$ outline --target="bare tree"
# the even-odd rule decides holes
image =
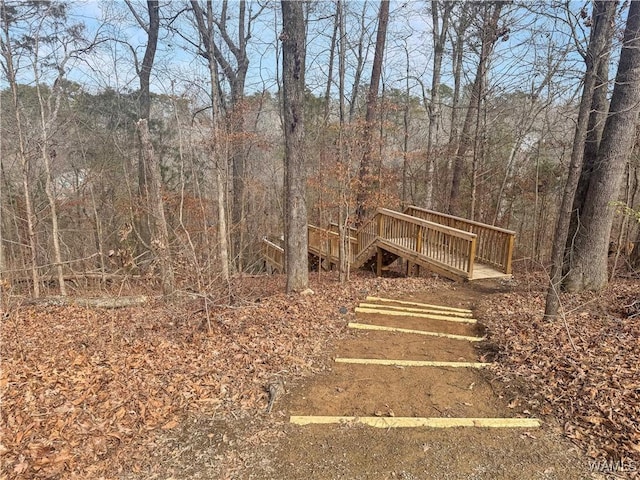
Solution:
[[[429,122],[426,153],[425,186],[425,195],[424,206],[432,209],[433,199],[433,186],[435,169],[434,156],[434,146],[440,122],[441,109],[440,104],[440,95],[442,64],[445,48],[445,43],[449,33],[448,29],[450,16],[455,3],[450,1],[431,0],[433,49],[434,53],[430,100],[427,107]]]
[[[24,128],[22,124],[18,94],[18,84],[14,61],[14,51],[12,43],[14,40],[11,35],[10,26],[16,20],[15,16],[17,12],[15,6],[9,5],[3,0],[0,4],[0,13],[2,17],[2,29],[3,36],[0,40],[0,52],[3,58],[2,66],[11,91],[12,105],[14,113],[18,138],[19,156],[21,167],[21,175],[23,195],[24,196],[29,255],[29,269],[31,276],[33,298],[38,298],[40,294],[40,280],[37,261],[37,245],[35,229],[36,218],[32,202],[30,174],[31,162],[28,156]]]
[[[191,0],[191,5],[196,22],[200,38],[200,53],[207,62],[210,78],[210,92],[212,108],[212,131],[211,140],[212,158],[215,168],[215,172],[217,195],[218,223],[218,243],[220,264],[222,280],[228,284],[229,278],[229,249],[227,221],[226,188],[226,181],[227,141],[222,120],[223,110],[219,79],[215,54],[216,45],[214,37],[214,14],[212,0],[206,0],[206,11],[202,8],[197,0]]]
[[[606,44],[598,60],[596,76],[596,84],[594,88],[584,147],[582,168],[575,194],[573,208],[565,250],[565,259],[563,269],[564,275],[571,267],[571,252],[576,234],[579,228],[580,218],[587,200],[586,195],[589,185],[591,174],[595,168],[600,142],[604,128],[609,106],[608,102],[609,84],[609,67],[615,24],[615,12],[618,1],[596,2],[594,6],[591,35],[605,27],[606,32],[604,32]],[[594,25],[599,21],[603,25]]]
[[[150,96],[150,78],[154,62],[160,26],[160,5],[158,0],[147,0],[148,21],[146,23],[128,0],[127,4],[142,28],[147,34],[147,42],[142,63],[138,71],[140,86],[139,100],[140,110],[140,117],[136,124],[141,145],[141,159],[143,167],[143,176],[148,179],[144,183],[148,208],[151,213],[151,247],[158,261],[160,271],[163,294],[170,295],[175,289],[174,275],[169,246],[169,238],[162,191],[162,182],[159,161],[152,145],[149,125],[151,101]]]
[[[282,42],[283,94],[283,111],[285,148],[285,266],[287,273],[286,292],[303,291],[308,285],[308,245],[306,194],[306,179],[304,145],[304,107],[306,46],[305,41],[305,22],[302,2],[282,0],[283,29],[280,38]]]
[[[463,174],[465,156],[474,143],[474,138],[472,134],[472,127],[475,119],[477,125],[480,113],[480,107],[484,90],[486,86],[487,65],[495,43],[499,37],[498,24],[503,6],[503,2],[484,3],[480,8],[484,9],[482,18],[481,45],[480,56],[467,110],[454,160],[451,187],[449,198],[449,213],[461,215],[463,211],[460,198],[460,186]]]
[[[455,154],[458,138],[459,108],[461,93],[462,72],[464,48],[465,44],[465,35],[471,24],[472,16],[472,12],[474,8],[474,4],[470,2],[464,2],[461,6],[458,17],[458,21],[453,24],[455,35],[451,35],[452,59],[452,66],[454,81],[454,86],[451,111],[448,154]]]
[[[339,34],[338,53],[339,62],[338,67],[339,86],[338,90],[339,100],[339,119],[338,140],[337,144],[338,150],[338,159],[340,167],[346,172],[344,157],[344,132],[346,112],[345,111],[345,68],[346,46],[344,10],[343,0],[337,0],[336,7],[336,19]],[[340,184],[338,221],[339,227],[339,281],[344,284],[349,278],[350,241],[349,218],[349,205],[348,186],[344,182]]]
[[[366,13],[369,5],[368,1],[365,0],[362,4],[362,11],[359,17],[360,19],[360,33],[356,46],[355,44],[356,64],[354,74],[354,78],[350,97],[349,116],[349,121],[350,123],[354,121],[358,104],[358,99],[361,79],[369,49],[369,42],[366,41],[367,33],[366,19],[367,17]],[[347,5],[343,5],[343,15],[346,17],[344,10]]]
[[[581,172],[590,111],[592,104],[594,90],[597,82],[598,63],[607,47],[608,22],[612,21],[616,6],[615,2],[597,1],[594,10],[597,16],[603,19],[596,18],[585,57],[586,66],[583,90],[575,131],[569,171],[564,189],[562,202],[554,236],[551,259],[550,282],[546,299],[545,316],[552,318],[556,316],[559,308],[559,291],[561,287],[564,254],[575,195]]]
[[[571,267],[564,282],[565,288],[569,291],[596,290],[603,288],[608,283],[607,266],[607,253],[615,209],[611,204],[617,197],[627,161],[635,140],[636,127],[640,110],[640,2],[630,2],[620,59],[609,111],[598,150],[595,166],[590,179],[580,226],[576,239]]]
[[[362,222],[365,214],[368,195],[371,189],[369,183],[371,181],[372,169],[372,153],[373,149],[372,140],[375,118],[377,111],[377,107],[378,93],[382,69],[389,17],[389,0],[381,0],[378,18],[378,28],[376,38],[376,44],[372,68],[372,72],[367,97],[366,113],[363,140],[363,146],[364,150],[360,165],[359,174],[359,180],[360,184],[357,199],[356,216],[358,225]]]
[[[246,209],[245,178],[247,148],[242,137],[245,130],[243,106],[246,78],[249,66],[249,57],[247,51],[248,42],[252,34],[252,24],[258,17],[265,7],[259,6],[258,11],[253,13],[251,7],[247,8],[247,2],[243,0],[238,1],[238,22],[234,40],[228,26],[228,21],[230,17],[228,9],[228,0],[222,0],[220,15],[212,17],[213,22],[229,54],[225,56],[225,49],[213,42],[213,53],[230,87],[230,104],[226,109],[230,135],[229,152],[231,167],[233,193],[231,210],[234,239],[231,243],[234,261],[240,271],[244,268],[244,240],[246,231],[245,220]]]

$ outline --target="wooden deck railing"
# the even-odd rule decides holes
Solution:
[[[308,235],[309,251],[317,255],[328,259],[333,263],[337,263],[339,258],[339,233],[330,226],[330,229],[323,229],[313,225],[308,225]],[[351,246],[350,251],[350,261],[352,262],[357,251],[357,237],[350,237],[350,242]]]
[[[408,261],[426,266],[452,278],[474,279],[474,267],[477,261],[482,263],[475,278],[493,278],[503,274],[510,275],[515,232],[412,206],[403,213],[381,208],[357,230],[350,229],[349,261],[356,269],[370,262],[380,251],[379,247]],[[309,252],[334,265],[339,262],[339,235],[337,225],[333,224],[326,229],[308,225]],[[265,238],[263,242],[263,254],[269,265],[280,271],[284,271],[284,249]],[[485,263],[491,266],[488,276]],[[378,271],[382,267],[378,261]]]
[[[339,233],[339,226],[336,222],[331,222],[329,225],[329,230],[336,233]],[[351,236],[354,237],[357,233],[358,229],[353,227],[349,227],[349,231]]]
[[[373,220],[377,230],[375,234],[379,242],[383,242],[387,249],[412,260],[417,263],[426,260],[459,277],[472,278],[476,254],[476,234],[443,225],[398,212],[386,209],[379,209]],[[370,227],[364,234],[368,237],[372,234]]]
[[[512,274],[512,257],[515,239],[515,232],[462,218],[413,206],[409,206],[405,211],[406,214],[432,222],[475,234],[477,235],[477,245],[476,256],[477,260],[495,267],[505,274]]]
[[[281,273],[284,273],[284,249],[278,245],[270,241],[266,238],[263,238],[262,245],[262,251],[263,257],[267,263],[272,268],[277,270]]]
[[[374,253],[370,248],[382,241],[386,250],[411,259],[417,263],[428,261],[459,277],[472,278],[475,259],[476,235],[472,233],[386,209],[379,209],[358,231],[350,230],[356,234],[350,238],[351,246],[351,263],[358,266],[367,261]],[[310,252],[328,259],[332,262],[338,262],[339,234],[334,231],[335,227],[324,229],[309,225],[309,248]]]

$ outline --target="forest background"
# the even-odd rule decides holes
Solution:
[[[269,2],[1,2],[0,156],[1,164],[0,270],[4,287],[37,297],[48,291],[66,294],[82,282],[128,279],[158,282],[166,294],[178,290],[227,296],[230,275],[262,272],[261,239],[280,239],[285,231],[286,201],[282,52],[285,45],[280,4]],[[400,209],[415,204],[517,231],[515,264],[549,268],[558,219],[565,206],[567,179],[575,172],[576,128],[580,123],[581,105],[591,78],[592,117],[588,131],[602,135],[621,52],[629,5],[616,2],[348,2],[334,1],[303,3],[306,55],[303,108],[305,138],[299,174],[305,186],[308,223],[324,226],[332,222],[356,227],[361,216],[377,207]],[[631,251],[629,243],[637,240],[640,175],[635,127],[632,132],[617,184],[606,203],[614,225],[605,243],[623,262]],[[388,11],[378,83],[373,91],[376,52],[385,3]],[[575,213],[567,246],[576,236],[579,209],[568,208]],[[602,45],[594,41],[597,24],[602,27]],[[574,289],[593,288],[588,282],[574,282]],[[605,96],[602,104],[596,104],[596,90]],[[588,158],[589,137],[583,155]]]

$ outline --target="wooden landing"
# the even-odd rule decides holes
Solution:
[[[351,230],[350,245],[351,264],[353,268],[374,267],[378,275],[399,256],[409,264],[418,265],[445,277],[461,281],[502,278],[511,278],[511,265],[515,236],[514,232],[461,218],[415,207],[409,207],[404,213],[381,208],[356,231]],[[308,230],[309,236],[308,246],[310,254],[321,259],[320,266],[328,269],[338,264],[339,236],[332,228],[324,229],[309,224]]]
[[[454,275],[463,280],[472,281],[486,279],[507,278],[511,278],[512,274],[506,274],[498,269],[477,260],[474,264],[473,272],[470,277],[465,276],[462,271],[453,271],[450,265],[463,265],[467,261],[467,257],[463,255],[450,252],[444,248],[428,251],[427,246],[423,246],[421,253],[416,251],[416,240],[413,238],[388,238],[379,240],[379,246],[383,249],[387,249],[405,259],[441,274],[445,276]]]
[[[506,278],[510,278],[513,276],[510,274],[506,274],[488,265],[480,263],[476,263],[474,266],[473,276],[469,279],[470,281],[486,279]]]

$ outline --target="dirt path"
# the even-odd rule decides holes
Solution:
[[[513,392],[492,380],[491,372],[484,369],[337,364],[332,361],[335,357],[478,362],[491,360],[472,342],[412,334],[359,330],[354,329],[328,355],[327,370],[296,385],[288,385],[288,392],[276,402],[272,413],[225,420],[194,419],[157,446],[160,452],[173,452],[174,459],[158,458],[164,476],[148,476],[144,478],[201,479],[222,478],[268,480],[333,479],[553,479],[564,480],[602,478],[590,473],[588,461],[577,448],[561,435],[562,430],[549,419],[544,420],[541,428],[521,429],[464,427],[443,429],[425,428],[374,428],[352,423],[297,426],[288,422],[291,415],[379,416],[384,417],[530,417]],[[356,321],[363,323],[442,332],[456,335],[479,336],[483,334],[481,323],[473,325],[418,318],[381,315],[357,314]],[[453,307],[473,309],[494,286],[463,285],[427,294],[407,296],[402,299]],[[126,479],[141,478],[129,474]]]
[[[586,461],[574,446],[558,435],[557,430],[547,424],[538,429],[491,429],[474,427],[446,429],[411,428],[379,429],[353,424],[295,426],[283,423],[281,440],[274,445],[264,448],[261,465],[254,465],[247,478],[264,479],[387,479],[576,479],[591,478]],[[277,407],[276,416],[309,415],[425,417],[528,417],[528,412],[519,411],[518,406],[494,392],[488,373],[480,369],[336,364],[329,371],[293,388]],[[338,347],[334,356],[415,360],[462,361],[482,361],[481,354],[471,342],[444,338],[434,338],[413,334],[356,330]],[[357,314],[358,322],[471,336],[483,333],[477,325],[459,324],[420,318]],[[480,293],[468,287],[436,296],[416,296],[403,299],[453,307],[472,308],[480,298]]]

